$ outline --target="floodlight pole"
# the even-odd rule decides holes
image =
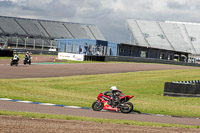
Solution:
[[[18,48],[18,39],[17,37],[16,44],[16,48]]]
[[[35,44],[36,46],[35,42],[36,44],[36,39],[34,39],[34,44],[33,48],[35,51]]]
[[[51,49],[53,49],[53,44],[52,40],[50,40],[51,42]]]
[[[42,40],[42,49],[43,51],[44,44],[44,40]]]
[[[24,48],[26,49],[26,37],[25,40],[25,44]]]

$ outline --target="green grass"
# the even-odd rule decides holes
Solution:
[[[0,60],[3,59],[1,60],[6,59],[12,59],[12,57],[0,57]],[[23,54],[18,54],[19,58],[22,59],[26,56]]]
[[[97,95],[101,92],[109,90],[110,86],[115,85],[126,94],[135,96],[131,101],[135,107],[135,111],[146,113],[159,114],[171,115],[193,117],[200,117],[200,98],[172,97],[167,97],[163,96],[164,86],[165,82],[175,81],[194,80],[199,80],[200,70],[193,70],[165,70],[157,71],[135,72],[112,74],[91,75],[77,76],[62,77],[48,78],[24,79],[0,79],[0,97],[4,98],[8,98],[22,100],[27,100],[41,102],[45,102],[57,104],[71,105],[75,106],[86,107],[91,107],[92,103],[96,100]]]
[[[134,125],[138,126],[161,127],[171,127],[188,128],[195,128],[199,129],[200,127],[198,126],[183,125],[173,124],[158,123],[150,122],[143,122],[139,121],[125,120],[111,119],[95,118],[79,116],[75,116],[61,115],[43,114],[37,113],[19,112],[9,111],[1,111],[0,109],[0,115],[18,116],[28,118],[34,118],[51,119],[55,119],[68,120],[85,121],[101,123],[108,123],[117,124]]]
[[[77,63],[75,64],[82,63],[111,63],[111,62],[97,61],[78,61],[66,60],[62,60],[59,62],[66,63]]]
[[[0,60],[3,59],[1,60],[6,59],[12,59],[12,57],[0,57]]]
[[[55,55],[45,55],[35,54],[31,54],[31,56],[57,56]],[[25,55],[26,54],[18,54],[18,55],[20,59],[24,59]],[[12,57],[0,57],[0,61],[2,59],[12,59]]]

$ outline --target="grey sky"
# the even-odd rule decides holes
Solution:
[[[173,21],[200,22],[199,12],[200,10],[200,4],[199,0],[0,0],[0,15],[3,16],[21,17],[39,19],[43,19],[72,22],[83,23],[96,24],[107,40],[111,41],[120,42],[128,42],[129,38],[129,34],[126,30],[126,25],[125,20],[128,18],[141,19],[148,20],[167,21]]]

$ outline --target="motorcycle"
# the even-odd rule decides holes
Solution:
[[[95,111],[101,111],[102,109],[104,110],[117,111],[121,111],[123,113],[130,113],[133,109],[133,104],[130,102],[128,102],[133,96],[130,95],[124,96],[122,92],[120,95],[115,95],[119,98],[118,102],[113,102],[113,98],[115,98],[111,96],[113,95],[105,95],[104,93],[100,93],[97,97],[98,100],[93,103],[92,105],[92,109]]]
[[[31,56],[30,58],[26,57],[25,57],[24,61],[24,65],[28,64],[31,65]]]
[[[18,63],[19,59],[15,60],[12,59],[10,65],[11,66],[15,65],[18,66]]]

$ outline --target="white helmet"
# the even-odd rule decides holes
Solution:
[[[109,89],[112,91],[118,90],[116,86],[113,86]]]

